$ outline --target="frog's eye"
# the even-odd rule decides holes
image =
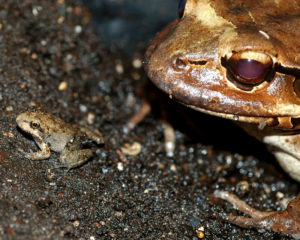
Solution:
[[[295,92],[298,97],[300,97],[300,78],[296,78],[293,85],[294,89]]]
[[[183,17],[186,4],[186,0],[180,0],[178,6],[178,17],[181,19]]]
[[[31,121],[30,126],[32,129],[35,129],[39,128],[40,124],[36,122],[32,122]]]
[[[271,57],[263,53],[255,52],[244,52],[240,53],[234,53],[230,58],[227,63],[227,70],[229,78],[239,85],[237,86],[247,90],[251,90],[253,86],[259,85],[261,83],[269,79],[273,64]]]

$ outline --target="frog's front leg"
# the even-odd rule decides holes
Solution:
[[[233,194],[226,191],[217,191],[213,192],[215,197],[220,198],[229,202],[236,208],[242,212],[247,214],[251,216],[251,218],[240,216],[227,215],[226,220],[234,224],[244,228],[251,228],[253,227],[263,229],[273,230],[273,231],[292,236],[296,239],[300,239],[300,195],[299,195],[289,203],[286,209],[280,212],[272,211],[263,212],[258,210],[251,207],[243,201]]]
[[[41,151],[36,152],[32,153],[25,153],[25,157],[31,160],[43,160],[49,158],[51,154],[50,149],[50,147],[44,142],[38,142],[38,145],[41,150]]]
[[[79,166],[86,162],[93,154],[92,150],[89,149],[73,150],[66,149],[62,151],[60,157],[60,162],[64,165],[61,167],[66,167],[69,169]]]
[[[226,220],[234,224],[244,228],[250,228],[254,227],[259,228],[264,228],[271,229],[272,227],[272,220],[271,216],[276,214],[277,212],[272,211],[268,212],[259,211],[259,210],[253,208],[237,197],[237,196],[226,191],[220,191],[216,190],[214,193],[214,196],[221,199],[225,200],[229,202],[236,208],[240,211],[251,216],[251,218],[242,216],[227,215]]]

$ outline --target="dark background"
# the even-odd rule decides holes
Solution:
[[[151,38],[171,20],[177,16],[177,1],[140,0],[114,1],[86,1],[91,11],[79,0],[23,1],[10,0],[0,2],[0,201],[0,239],[7,239],[150,239],[197,239],[197,229],[203,228],[205,239],[290,239],[268,231],[263,233],[253,229],[242,229],[221,220],[224,213],[239,214],[229,203],[213,198],[212,193],[217,189],[228,190],[258,209],[264,210],[268,209],[279,210],[284,208],[284,201],[294,197],[299,191],[298,184],[289,178],[278,165],[272,155],[268,154],[264,146],[245,134],[228,120],[211,117],[188,109],[169,99],[152,85],[142,68],[135,68],[131,62],[135,59],[142,60]],[[38,106],[70,123],[83,125],[104,132],[105,146],[89,145],[95,155],[85,164],[69,171],[55,168],[59,163],[59,153],[52,153],[50,159],[32,162],[24,157],[24,152],[34,152],[39,150],[32,138],[16,127],[15,118],[22,112]],[[124,127],[128,121],[140,108],[143,101],[148,101],[152,107],[151,113],[131,132],[125,132]],[[166,157],[163,133],[165,120],[175,128],[176,142],[174,157]],[[142,147],[138,155],[125,155],[125,160],[120,154],[121,148],[136,141]],[[66,89],[59,89],[62,83],[67,83]],[[117,66],[122,66],[123,72],[116,71]]]

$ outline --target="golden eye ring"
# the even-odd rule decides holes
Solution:
[[[30,126],[32,129],[36,129],[39,128],[40,124],[35,122],[31,122],[30,125]]]
[[[234,52],[232,56],[228,60],[226,65],[228,78],[234,82],[239,88],[246,90],[251,90],[255,86],[259,85],[265,81],[269,81],[273,74],[273,63],[271,57],[266,54],[257,52],[246,51],[244,52]]]

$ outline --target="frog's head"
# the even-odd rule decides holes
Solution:
[[[39,111],[27,111],[22,113],[17,116],[16,120],[18,127],[22,129],[25,132],[30,134],[36,140],[41,140],[43,139],[42,135],[43,129],[43,123],[40,118],[39,115],[40,115]]]
[[[298,120],[300,116],[300,3],[291,0],[283,1],[258,0],[252,1],[197,0],[181,0],[179,4],[179,18],[175,20],[156,36],[146,53],[145,60],[145,68],[148,75],[154,83],[171,97],[188,106],[200,111],[227,118],[249,122],[263,122],[267,125],[290,129],[300,128]]]

